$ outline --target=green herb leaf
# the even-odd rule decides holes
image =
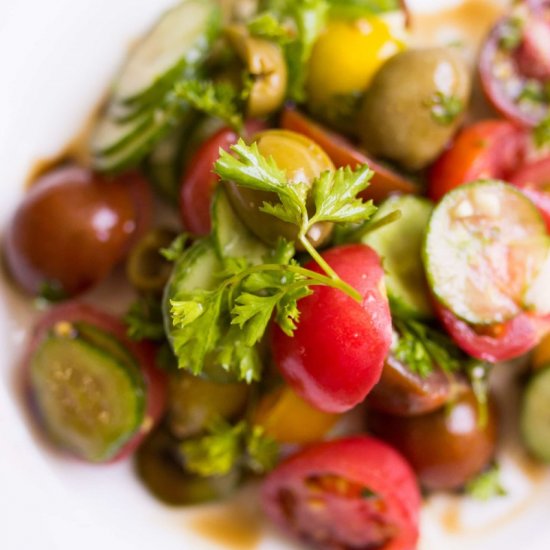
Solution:
[[[518,17],[509,17],[501,27],[499,39],[499,46],[508,51],[516,49],[520,44],[522,40],[524,23],[522,19]]]
[[[187,80],[177,83],[174,87],[173,92],[177,98],[189,103],[193,108],[209,116],[221,119],[230,126],[240,133],[243,126],[242,110],[240,94],[232,85],[223,82],[217,83],[201,80]]]
[[[494,497],[507,495],[506,489],[502,486],[500,476],[500,469],[499,465],[495,463],[488,469],[469,481],[466,485],[465,490],[466,494],[477,500],[486,501]]]
[[[283,45],[287,44],[294,39],[292,31],[289,27],[284,25],[270,12],[263,12],[249,21],[247,25],[249,31],[251,35],[273,41]]]
[[[535,144],[537,148],[542,148],[550,144],[550,114],[540,122],[533,130],[533,137]]]
[[[255,473],[262,474],[272,469],[278,461],[279,449],[275,441],[266,436],[262,428],[258,426],[250,426],[247,422],[242,421],[233,426],[221,419],[215,419],[209,426],[207,435],[187,440],[180,444],[179,450],[183,460],[185,469],[202,477],[224,475],[237,468],[245,468]]]
[[[437,367],[447,372],[453,372],[460,369],[464,355],[449,338],[440,332],[412,319],[399,318],[392,309],[394,326],[397,332],[395,340],[391,350],[395,357],[404,364],[413,372],[423,377],[427,376]]]
[[[186,233],[182,233],[176,237],[172,243],[166,248],[160,249],[160,254],[168,261],[176,261],[181,255],[185,249],[190,239],[190,234]]]
[[[124,317],[124,322],[127,326],[127,332],[129,337],[134,340],[144,340],[163,341],[166,337],[163,321],[161,302],[153,297],[149,296],[140,298],[133,303]]]
[[[459,98],[452,95],[447,95],[439,91],[438,91],[424,104],[430,109],[430,113],[433,120],[442,125],[448,125],[454,122],[464,109],[464,102]]]
[[[399,0],[328,0],[332,16],[342,17],[357,18],[366,15],[374,15],[399,10],[401,6]]]

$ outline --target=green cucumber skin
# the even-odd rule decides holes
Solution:
[[[52,441],[62,448],[90,462],[105,462],[113,459],[124,446],[136,434],[143,422],[146,404],[145,387],[143,379],[136,383],[136,373],[127,365],[100,348],[78,337],[74,338],[60,337],[49,335],[37,349],[30,365],[30,382],[31,401],[39,419]],[[57,396],[51,395],[52,379],[51,365],[64,365],[58,355],[54,362],[43,355],[51,353],[55,359],[56,353],[75,354],[85,354],[86,360],[91,360],[93,365],[92,369],[82,370],[79,374],[90,379],[104,388],[113,388],[113,384],[118,384],[118,391],[112,398],[112,402],[120,406],[122,397],[127,397],[124,405],[127,409],[124,414],[132,421],[123,426],[115,426],[119,433],[85,433],[90,427],[89,411],[81,410],[80,417],[75,417],[74,410],[69,411],[74,422],[73,426],[63,425],[61,420],[64,414],[59,404],[55,402]],[[71,391],[67,389],[70,400],[83,393],[82,385]],[[74,360],[70,362],[72,372],[78,372]],[[97,425],[91,426],[91,430],[101,428],[99,416]],[[83,428],[77,425],[84,420],[88,424]],[[56,378],[58,385],[68,382]],[[110,413],[120,412],[111,406]],[[85,393],[90,394],[90,390],[86,387]],[[106,391],[100,395],[107,395]]]
[[[365,236],[362,240],[363,244],[369,245],[381,256],[386,274],[385,280],[387,293],[393,307],[403,316],[423,320],[433,319],[433,311],[427,282],[425,277],[422,259],[422,252],[424,235],[434,204],[428,199],[410,195],[401,195],[388,198],[380,206],[374,219],[378,219],[396,210],[400,210],[402,214],[401,218]],[[404,264],[410,269],[399,269],[398,263],[399,259],[391,256],[396,252],[395,244],[397,239],[407,238],[407,246],[399,246],[399,252],[406,256]],[[396,268],[391,271],[392,266]]]
[[[262,263],[264,257],[269,250],[266,245],[256,238],[240,220],[232,207],[226,192],[221,185],[216,191],[212,205],[212,232],[214,244],[217,252],[221,259],[228,257],[243,257],[250,261],[254,265]]]
[[[550,363],[536,371],[524,388],[522,399],[520,417],[520,427],[522,439],[530,454],[535,458],[545,463],[550,463]]]

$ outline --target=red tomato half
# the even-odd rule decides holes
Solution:
[[[136,449],[147,434],[152,430],[162,417],[166,408],[167,398],[167,380],[165,374],[157,368],[155,363],[156,349],[150,342],[136,342],[128,339],[126,326],[118,319],[91,306],[76,302],[68,302],[60,306],[56,306],[42,317],[34,328],[23,363],[25,367],[30,364],[31,359],[35,351],[52,327],[61,322],[73,323],[82,322],[96,327],[115,337],[132,355],[140,366],[146,388],[146,405],[143,422],[140,428],[128,442],[124,445],[110,462],[121,460],[130,454]],[[26,371],[22,376],[26,378]]]
[[[462,184],[479,179],[506,179],[510,173],[516,169],[522,160],[527,141],[527,134],[510,122],[499,120],[483,120],[463,129],[456,137],[450,148],[445,151],[430,169],[428,195],[433,201],[439,201],[445,194]]]
[[[479,333],[470,325],[454,316],[451,312],[434,301],[436,313],[446,330],[458,346],[471,356],[492,363],[514,359],[533,349],[539,342],[544,335],[550,331],[550,319],[546,317],[540,317],[526,313],[521,313],[512,319],[493,328],[492,333]]]
[[[392,338],[391,318],[383,281],[384,275],[379,256],[370,248],[363,245],[349,245],[334,248],[324,253],[323,257],[342,279],[358,290],[363,299],[361,304],[339,290],[323,286],[314,287],[313,294],[299,301],[300,319],[293,337],[287,336],[275,325],[272,336],[272,348],[275,361],[282,374],[297,394],[316,407],[327,412],[342,412],[348,410],[362,401],[380,378],[383,366]],[[317,272],[322,271],[313,261],[306,266]]]
[[[379,550],[414,550],[418,537],[418,522],[421,499],[415,478],[409,465],[392,447],[372,437],[361,436],[317,444],[301,451],[278,466],[264,481],[262,493],[262,502],[267,515],[282,529],[315,548],[375,548]]]
[[[327,129],[310,119],[295,109],[287,106],[282,113],[281,126],[286,129],[296,132],[308,137],[317,143],[329,156],[337,168],[345,166],[355,167],[362,164],[367,164],[374,172],[370,185],[362,194],[363,198],[370,199],[378,202],[383,200],[393,193],[418,193],[418,188],[411,182],[397,173],[377,163],[356,148],[342,136]]]
[[[225,127],[218,131],[202,144],[189,163],[189,167],[183,175],[180,194],[180,209],[183,222],[185,228],[196,235],[203,236],[209,234],[211,227],[211,218],[210,209],[213,196],[219,178],[213,172],[214,163],[218,160],[220,149],[229,150],[230,146],[236,143],[240,136],[232,129]],[[253,134],[265,128],[265,124],[258,121],[249,121],[246,125],[246,130],[249,134]]]
[[[538,208],[545,220],[549,233],[550,231],[550,156],[528,164],[521,168],[509,178],[509,182],[518,187],[531,199]]]

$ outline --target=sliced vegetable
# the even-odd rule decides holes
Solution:
[[[430,490],[450,490],[459,488],[482,471],[493,458],[497,437],[496,410],[493,403],[485,425],[481,425],[479,405],[472,391],[466,389],[447,407],[425,415],[404,417],[385,414],[371,411],[368,418],[369,428],[377,435],[399,450],[410,463],[418,476],[423,487]]]
[[[386,275],[385,280],[386,287],[392,306],[396,308],[404,315],[420,318],[430,318],[433,314],[429,291],[424,272],[421,255],[424,236],[433,207],[431,202],[423,198],[412,196],[398,196],[388,198],[378,209],[372,220],[374,223],[393,212],[398,210],[402,216],[397,220],[364,236],[361,242],[372,247],[381,257]]]
[[[156,370],[153,363],[154,352],[147,345],[130,343],[125,335],[125,328],[118,320],[86,306],[70,303],[51,310],[37,325],[25,362],[27,370],[25,374],[30,400],[39,420],[43,425],[54,443],[83,459],[94,462],[103,462],[121,458],[134,450],[159,419],[164,409],[165,399],[165,380],[161,373]]]
[[[513,122],[529,127],[534,127],[550,114],[550,55],[548,51],[547,44],[550,39],[550,19],[549,10],[550,4],[547,0],[536,2],[523,2],[513,7],[509,14],[497,23],[483,46],[479,61],[479,71],[484,92],[496,109]]]
[[[431,168],[429,174],[428,196],[434,201],[438,201],[448,192],[460,185],[480,179],[501,179],[507,181],[511,173],[515,171],[525,155],[528,138],[526,132],[510,122],[495,119],[480,121],[466,127],[459,132],[450,146],[439,158]]]
[[[418,520],[420,505],[420,495],[414,477],[408,465],[397,452],[382,442],[371,437],[361,436],[311,445],[287,459],[266,478],[262,490],[263,507],[268,516],[278,526],[297,539],[315,548],[383,548],[399,550],[408,550],[415,547],[418,537]]]
[[[537,370],[546,365],[546,363],[550,363],[550,335],[545,335],[540,341],[533,351],[530,364],[533,369]]]
[[[312,443],[323,439],[339,419],[339,415],[324,412],[312,406],[301,398],[289,387],[285,385],[265,395],[260,401],[254,416],[254,424],[262,427],[265,433],[279,443],[294,444],[301,444]]]
[[[547,365],[540,368],[531,378],[528,382],[523,394],[522,399],[520,422],[521,430],[523,441],[530,453],[537,459],[546,463],[550,462],[550,409],[549,405],[550,401],[550,369]]]
[[[548,240],[544,223],[533,204],[513,187],[500,182],[487,180],[464,185],[447,194],[435,209],[431,218],[426,236],[424,251],[424,263],[431,289],[438,300],[458,317],[473,325],[487,325],[505,322],[521,313],[527,306],[528,292],[544,266],[548,253]]]
[[[131,52],[116,81],[114,89],[114,100],[121,103],[142,104],[152,102],[163,95],[172,84],[179,79],[184,71],[197,65],[207,54],[212,38],[217,34],[221,21],[221,13],[217,2],[210,0],[184,0],[165,13],[148,33]]]
[[[417,186],[396,172],[377,162],[367,156],[361,151],[355,147],[342,136],[327,129],[310,119],[294,108],[286,106],[283,111],[280,123],[282,127],[308,137],[319,145],[327,154],[337,168],[348,166],[354,169],[361,165],[367,164],[374,172],[369,187],[360,194],[365,199],[371,199],[377,202],[383,200],[393,193],[417,193],[419,190]]]
[[[357,290],[362,297],[359,303],[337,289],[316,286],[312,294],[299,301],[298,306],[300,314],[299,322],[292,338],[275,326],[272,335],[272,351],[277,366],[292,389],[301,397],[319,409],[328,412],[343,412],[361,402],[380,378],[384,361],[391,342],[391,318],[383,284],[383,272],[379,258],[373,250],[363,245],[351,245],[333,248],[323,254],[323,258],[339,276]],[[319,267],[309,263],[308,268],[319,271]]]
[[[56,169],[39,179],[27,193],[15,213],[7,229],[5,243],[5,256],[8,269],[17,283],[28,293],[42,296],[53,301],[67,298],[84,292],[104,279],[124,256],[135,241],[149,225],[151,214],[151,201],[146,182],[137,174],[127,174],[110,181],[82,168],[69,166]]]

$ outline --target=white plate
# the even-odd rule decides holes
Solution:
[[[58,456],[35,440],[22,414],[13,382],[13,374],[32,315],[32,305],[3,283],[0,287],[4,304],[0,312],[0,344],[3,358],[0,373],[0,548],[7,550],[130,549],[194,550],[228,548],[288,548],[295,547],[260,523],[253,492],[245,493],[230,510],[216,506],[192,512],[168,509],[156,503],[133,477],[129,463],[97,468]],[[0,0],[0,224],[2,228],[19,199],[26,174],[33,161],[58,153],[79,128],[100,98],[129,44],[171,0]],[[421,550],[516,550],[520,544],[527,550],[550,549],[550,526],[547,518],[550,505],[550,479],[545,470],[528,464],[508,436],[502,461],[509,496],[484,504],[437,497],[423,510]],[[423,9],[455,3],[450,0],[416,0],[410,3]],[[443,41],[461,35],[447,26],[431,30]],[[225,539],[212,539],[213,525],[225,533]],[[510,412],[513,403],[504,399],[504,409]],[[473,25],[481,17],[475,14],[466,25]]]

